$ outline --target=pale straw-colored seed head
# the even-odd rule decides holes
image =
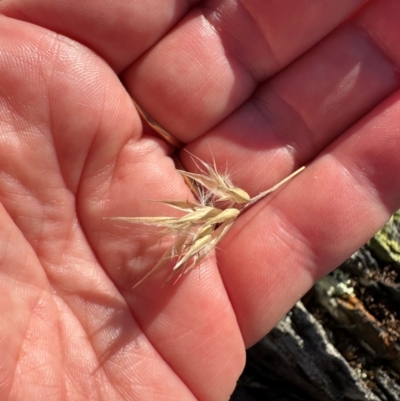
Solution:
[[[271,188],[252,198],[243,190],[237,187],[217,172],[216,168],[198,159],[203,171],[199,173],[192,173],[178,169],[181,174],[191,180],[198,186],[196,193],[203,194],[197,202],[167,200],[160,202],[170,207],[185,212],[184,216],[178,217],[161,216],[157,217],[116,217],[115,220],[122,220],[136,224],[150,225],[162,228],[162,235],[172,235],[173,243],[165,252],[157,264],[137,283],[135,287],[168,262],[173,261],[174,265],[167,281],[175,276],[180,277],[197,266],[220,242],[241,212],[265,196],[274,191],[290,179],[302,171],[305,167],[299,169]]]

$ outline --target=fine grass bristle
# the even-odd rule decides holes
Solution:
[[[214,162],[214,167],[198,159],[201,166],[202,173],[192,173],[182,170],[178,170],[183,176],[193,181],[198,188],[195,192],[201,194],[196,202],[166,200],[160,202],[172,208],[185,212],[184,216],[178,217],[161,216],[157,217],[115,217],[114,220],[121,220],[136,224],[150,225],[162,228],[161,235],[172,235],[174,244],[168,248],[159,261],[134,287],[138,285],[168,262],[173,261],[174,265],[167,282],[174,277],[180,277],[194,268],[214,249],[226,234],[236,219],[244,210],[275,190],[306,168],[302,167],[269,189],[252,198],[243,190],[235,186],[228,180],[218,173]]]

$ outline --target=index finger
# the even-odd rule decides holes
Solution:
[[[353,13],[364,2],[360,0],[330,0],[324,1],[302,0],[296,1],[288,0],[271,2],[260,0],[242,1],[236,2],[219,0],[201,2],[185,16],[176,27],[124,73],[123,78],[128,90],[136,101],[162,126],[183,142],[188,143],[199,137],[222,120],[246,100],[253,92],[259,84],[284,68],[295,59],[314,45]]]

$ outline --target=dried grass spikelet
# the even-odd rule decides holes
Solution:
[[[161,201],[163,204],[186,213],[181,217],[117,217],[113,220],[123,220],[131,223],[155,226],[162,229],[161,235],[171,235],[174,243],[168,248],[159,261],[134,287],[138,285],[168,262],[174,261],[174,265],[167,282],[174,277],[180,277],[194,268],[213,250],[226,234],[238,216],[248,207],[275,190],[302,171],[305,167],[299,169],[268,190],[261,193],[253,199],[243,190],[233,185],[228,178],[218,173],[214,162],[214,167],[198,159],[200,166],[201,173],[192,173],[181,170],[177,170],[184,176],[191,180],[197,188],[196,193],[198,198],[196,202],[184,201]]]

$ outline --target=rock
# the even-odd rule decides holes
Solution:
[[[377,258],[387,263],[395,263],[396,265],[400,265],[400,211],[397,211],[390,219],[386,225],[369,241],[368,246]]]
[[[284,393],[290,390],[290,394],[298,394],[297,400],[354,401],[379,400],[364,384],[356,375],[346,361],[330,342],[323,328],[305,308],[300,301],[268,335],[248,351],[250,365],[252,374],[257,376],[257,381],[268,388],[268,398],[261,398],[265,400],[274,400],[283,399]],[[275,398],[271,398],[271,389],[275,390]]]

